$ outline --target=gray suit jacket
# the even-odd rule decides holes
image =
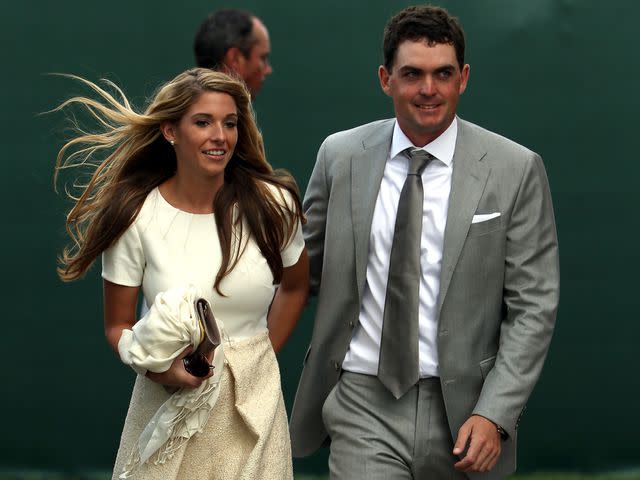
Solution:
[[[473,412],[500,424],[509,435],[496,468],[480,478],[500,478],[515,470],[515,451],[518,423],[527,400],[540,374],[552,335],[558,302],[559,280],[558,249],[552,203],[543,163],[538,155],[511,141],[458,118],[458,134],[453,162],[453,173],[440,276],[438,340],[440,377],[451,433],[454,440],[460,427]],[[340,376],[341,366],[358,319],[366,272],[370,231],[374,207],[390,146],[394,120],[382,120],[329,136],[321,146],[302,206],[308,219],[304,232],[311,268],[312,292],[319,294],[313,334],[294,404],[290,426],[294,456],[305,456],[316,450],[328,438],[321,417],[322,404]],[[473,215],[499,212],[500,216],[487,221],[472,224]]]

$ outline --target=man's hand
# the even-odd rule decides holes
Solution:
[[[454,446],[453,455],[462,455],[468,442],[469,446],[463,458],[453,466],[458,470],[466,473],[477,472],[489,472],[495,465],[501,452],[501,439],[495,424],[489,420],[479,415],[472,415],[461,427],[458,432],[458,436]]]

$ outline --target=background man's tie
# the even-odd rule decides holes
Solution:
[[[419,359],[418,336],[419,310],[419,292],[421,272],[420,253],[423,210],[423,187],[421,174],[427,165],[434,157],[424,150],[413,148],[408,153],[410,158],[409,169],[399,200],[391,253],[384,311],[378,374],[379,379],[396,398],[402,397],[419,379]]]

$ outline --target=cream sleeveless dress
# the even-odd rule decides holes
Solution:
[[[170,288],[193,284],[211,304],[215,317],[224,323],[224,350],[226,359],[220,387],[220,395],[212,411],[204,431],[193,437],[169,459],[160,464],[155,456],[135,470],[131,478],[143,480],[192,479],[293,479],[289,436],[277,362],[269,340],[266,325],[267,313],[275,291],[272,274],[258,247],[245,229],[243,241],[247,246],[236,267],[221,283],[222,297],[212,288],[221,260],[221,251],[213,214],[192,214],[177,209],[168,203],[156,187],[147,197],[136,219],[116,243],[103,254],[103,278],[113,283],[126,286],[141,286],[147,308],[152,304],[157,294]],[[139,436],[153,415],[169,396],[165,388],[138,374],[135,382],[114,468],[113,479],[117,479],[125,470]],[[296,263],[305,245],[299,222],[295,234],[282,251],[283,266],[287,267]],[[283,192],[283,202],[292,202],[288,193]]]

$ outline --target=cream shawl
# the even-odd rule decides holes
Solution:
[[[119,353],[123,362],[143,376],[147,370],[160,373],[168,370],[174,360],[190,345],[196,348],[204,335],[201,328],[195,308],[195,303],[199,296],[195,287],[188,286],[170,289],[157,295],[149,311],[130,329],[123,330],[118,346]],[[154,464],[165,463],[194,433],[201,432],[219,395],[219,384],[224,364],[224,354],[222,344],[215,349],[212,364],[215,368],[213,377],[205,380],[199,388],[181,388],[171,395],[151,419],[142,433],[120,478],[129,478],[133,473],[137,465],[147,461],[157,452]],[[222,323],[217,321],[219,330],[224,334]]]

